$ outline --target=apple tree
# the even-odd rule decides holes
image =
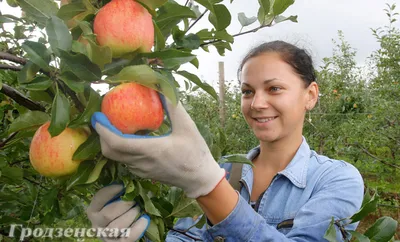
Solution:
[[[99,43],[93,27],[96,15],[110,0],[68,0],[59,2],[51,0],[8,0],[0,1],[3,6],[8,5],[22,12],[21,16],[1,13],[0,18],[0,126],[0,204],[2,208],[0,214],[0,235],[5,241],[9,240],[10,224],[18,224],[24,227],[36,228],[55,227],[90,227],[84,211],[94,193],[102,187],[113,182],[124,183],[126,190],[123,199],[135,199],[153,219],[146,236],[153,241],[162,241],[177,218],[202,215],[201,210],[195,201],[187,198],[180,190],[149,180],[135,178],[120,164],[101,155],[99,137],[89,123],[93,113],[100,110],[103,95],[98,92],[93,84],[107,84],[111,88],[123,82],[136,82],[158,91],[175,103],[179,100],[182,90],[189,91],[199,87],[218,102],[218,98],[215,89],[192,73],[185,70],[183,65],[192,65],[198,68],[201,64],[194,54],[195,50],[216,51],[221,55],[230,50],[236,36],[254,32],[265,27],[269,27],[286,20],[296,22],[297,16],[285,17],[281,15],[295,1],[259,1],[259,9],[255,17],[248,18],[242,13],[232,17],[228,2],[205,0],[188,1],[158,0],[137,0],[150,13],[154,30],[150,34],[155,35],[151,51],[134,51],[116,56],[114,47]],[[81,128],[88,130],[89,138],[76,149],[71,159],[81,161],[77,170],[72,174],[59,177],[48,177],[41,174],[31,166],[29,154],[33,134],[46,122],[50,122],[49,133],[55,138],[65,130]],[[216,142],[211,142],[214,138],[207,128],[199,123],[199,128],[212,149],[226,142],[221,134]],[[239,21],[243,28],[237,33],[229,33],[226,28],[234,21]],[[191,28],[200,20],[208,18],[208,27],[196,32]],[[164,126],[149,135],[156,135],[168,131],[168,120],[165,120]],[[237,162],[248,162],[239,155],[230,158]],[[221,152],[215,152],[215,159],[221,162]],[[16,227],[15,237],[19,237],[20,227]],[[183,80],[184,86],[180,86],[177,78]],[[137,31],[137,35],[149,34]],[[114,23],[106,22],[111,28]],[[36,238],[26,238],[32,241]]]

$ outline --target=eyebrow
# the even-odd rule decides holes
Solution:
[[[264,80],[263,84],[265,85],[273,81],[278,80],[277,78],[274,78],[270,79]],[[245,85],[251,87],[251,85],[244,82],[242,82],[242,85]]]

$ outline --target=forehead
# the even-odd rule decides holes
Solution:
[[[282,81],[288,80],[287,81],[295,79],[301,80],[297,73],[295,73],[293,69],[289,64],[282,60],[279,54],[274,52],[272,53],[264,53],[255,57],[250,58],[244,65],[241,74],[241,82],[251,83],[273,79],[284,80]]]

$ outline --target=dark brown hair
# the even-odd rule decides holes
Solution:
[[[240,75],[243,67],[247,61],[251,58],[256,57],[264,53],[272,52],[277,53],[281,56],[282,60],[291,66],[294,70],[301,78],[304,82],[307,88],[312,82],[316,81],[316,76],[311,56],[303,49],[289,43],[282,41],[273,41],[264,43],[251,49],[243,59],[240,65],[237,73],[239,82],[240,82]]]

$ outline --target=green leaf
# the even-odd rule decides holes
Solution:
[[[63,132],[67,125],[70,120],[70,104],[67,98],[62,93],[58,92],[57,93],[52,104],[51,119],[51,123],[48,129],[49,132],[52,138],[58,135],[62,132]]]
[[[85,87],[89,84],[84,81],[82,81],[75,75],[70,71],[65,71],[67,72],[63,72],[59,77],[70,89],[77,93],[81,93],[84,92]]]
[[[150,241],[155,242],[159,242],[161,241],[158,226],[155,222],[154,220],[150,220],[150,223],[145,233],[145,235]]]
[[[352,215],[350,219],[352,223],[360,221],[362,219],[370,213],[376,210],[377,205],[379,198],[376,192],[375,192],[371,199],[363,205],[359,211],[353,215]]]
[[[73,187],[78,185],[85,184],[92,172],[95,166],[94,162],[91,160],[86,160],[88,161],[83,161],[79,166],[77,171],[69,178],[67,182],[66,189],[68,191]]]
[[[273,6],[273,11],[274,15],[279,15],[285,11],[288,7],[294,3],[294,0],[275,0]]]
[[[47,21],[46,26],[46,31],[50,45],[54,53],[58,56],[62,57],[60,54],[60,50],[68,51],[71,50],[72,46],[72,36],[69,31],[68,28],[63,21],[59,18],[55,16],[51,16],[51,18]]]
[[[75,16],[81,13],[86,11],[86,6],[81,2],[73,2],[62,6],[61,7],[57,13],[57,17],[65,21],[72,19]]]
[[[242,154],[233,154],[231,155],[227,155],[220,158],[222,159],[218,160],[219,165],[220,164],[227,163],[238,163],[247,164],[253,166],[253,164],[250,160],[246,158],[246,155]]]
[[[140,182],[135,181],[136,186],[134,187],[137,187],[139,195],[143,199],[144,203],[144,208],[146,213],[157,216],[161,216],[160,212],[158,210],[154,205],[151,200],[148,196],[146,192],[142,187],[140,183]]]
[[[213,44],[216,48],[219,54],[219,55],[223,56],[225,55],[225,51],[226,49],[228,50],[232,50],[231,47],[230,43],[226,42],[218,42]]]
[[[31,81],[36,75],[36,74],[40,69],[40,67],[35,64],[31,61],[28,61],[24,66],[21,71],[18,72],[18,82],[21,84],[27,83]]]
[[[39,126],[50,120],[50,118],[48,114],[44,112],[38,111],[29,111],[21,115],[13,121],[10,125],[8,132],[11,133],[23,130],[34,127]]]
[[[51,211],[55,205],[57,205],[59,204],[55,202],[58,200],[58,191],[57,187],[53,187],[45,193],[43,194],[42,199],[40,205],[42,206],[41,208],[44,213],[45,214]]]
[[[15,20],[7,16],[3,15],[0,14],[0,24],[7,23],[13,23]]]
[[[148,53],[142,53],[141,56],[149,58],[155,58],[159,59],[162,63],[161,65],[165,67],[167,69],[172,69],[178,67],[183,64],[192,61],[196,56],[190,53],[173,49],[168,49],[166,50],[159,51]]]
[[[366,236],[372,241],[381,242],[386,242],[388,241],[395,235],[398,224],[398,222],[392,218],[390,217],[384,216],[375,221],[375,222],[371,227],[367,229],[367,231],[363,234]]]
[[[46,71],[49,71],[49,63],[51,59],[51,53],[47,50],[46,46],[40,43],[31,41],[25,41],[22,46],[22,48],[26,51],[29,58],[32,62],[41,68]]]
[[[6,167],[8,166],[1,168],[1,173],[0,180],[2,184],[13,184],[20,185],[23,181],[23,169],[18,167]]]
[[[229,26],[231,22],[231,15],[229,11],[226,7],[227,6],[220,4],[218,4],[213,6],[214,11],[211,11],[210,15],[209,13],[209,20],[214,26],[217,31],[223,30]]]
[[[139,2],[143,4],[152,10],[154,10],[160,7],[166,3],[168,1],[166,0],[136,0]]]
[[[172,31],[173,38],[176,45],[176,46],[185,48],[186,49],[197,49],[200,45],[201,44],[199,36],[198,36],[195,34],[191,34],[185,35],[186,32],[185,31],[181,31],[178,26],[175,26]]]
[[[84,143],[81,144],[75,152],[72,159],[78,161],[93,159],[94,159],[97,154],[101,151],[100,139],[97,133],[93,132]]]
[[[136,65],[130,66],[123,68],[120,73],[106,80],[112,83],[114,82],[131,81],[139,83],[144,86],[151,88],[160,92],[164,95],[175,105],[176,105],[178,101],[177,92],[175,85],[166,77],[155,71],[147,65]],[[160,88],[157,87],[158,84]]]
[[[207,220],[207,216],[206,218],[205,214],[203,214],[200,219],[195,225],[195,227],[200,229],[204,227],[203,226],[206,224]]]
[[[260,6],[258,12],[258,19],[261,25],[263,25],[264,24],[265,18],[270,11],[270,0],[258,0]]]
[[[87,124],[90,124],[90,120],[94,112],[100,111],[101,109],[101,96],[95,91],[91,88],[90,90],[90,94],[88,103],[85,109],[81,114],[81,115],[72,121],[71,122],[68,126],[72,128]]]
[[[157,15],[155,19],[156,22],[163,35],[166,39],[168,37],[171,30],[171,29],[184,19],[187,18],[196,18],[196,14],[189,8],[176,3],[177,2],[171,1],[167,1],[163,6],[159,8]]]
[[[154,29],[155,33],[155,51],[157,51],[161,50],[165,48],[165,38],[162,33],[156,22],[153,20]]]
[[[335,222],[333,216],[332,219],[327,230],[326,231],[323,238],[329,241],[330,242],[337,242],[336,235]]]
[[[217,39],[226,41],[233,44],[234,40],[233,36],[228,33],[227,32],[225,29],[223,30],[217,31],[214,33],[214,37]]]
[[[25,12],[27,17],[31,18],[38,23],[39,28],[44,28],[46,25],[46,21],[58,12],[58,5],[52,0],[18,0],[18,3],[22,10],[23,11]]]
[[[207,83],[204,82],[204,83],[195,75],[186,71],[178,71],[176,73],[186,78],[201,88],[208,93],[217,101],[219,101],[219,99],[218,95],[212,86],[211,86]]]
[[[53,83],[53,81],[48,77],[43,76],[39,76],[35,78],[29,83],[23,84],[20,86],[28,90],[35,91],[43,91],[48,89]]]
[[[90,174],[86,182],[86,184],[89,184],[95,182],[99,177],[103,168],[106,164],[108,160],[105,158],[102,159],[98,161],[97,162],[94,168]]]
[[[101,79],[101,71],[99,67],[95,64],[90,61],[88,57],[84,55],[79,53],[77,54],[71,54],[65,51],[61,50],[59,50],[60,54],[60,56],[65,63],[70,69],[70,71],[76,75],[76,76],[82,80],[89,81],[89,82],[93,81],[97,81]]]
[[[253,17],[247,18],[245,14],[246,13],[241,12],[239,13],[238,14],[238,19],[240,23],[242,26],[243,27],[253,24],[256,20],[257,22],[257,17]]]
[[[174,207],[174,208],[172,212],[168,217],[172,216],[177,218],[192,217],[197,215],[201,215],[203,213],[201,208],[195,199],[189,198],[183,193],[178,200]]]
[[[370,239],[364,235],[356,231],[351,230],[347,230],[347,232],[349,232],[355,240],[353,241],[358,242],[370,242]]]
[[[289,20],[290,21],[298,23],[296,22],[298,22],[297,19],[297,15],[295,16],[284,17],[284,16],[279,15],[274,17],[276,18],[274,19],[275,23],[278,23]]]
[[[112,62],[112,53],[111,49],[107,46],[101,46],[97,45],[94,41],[88,38],[82,37],[89,43],[85,45],[86,47],[87,55],[92,62],[100,67],[100,69],[104,69],[104,65]]]

